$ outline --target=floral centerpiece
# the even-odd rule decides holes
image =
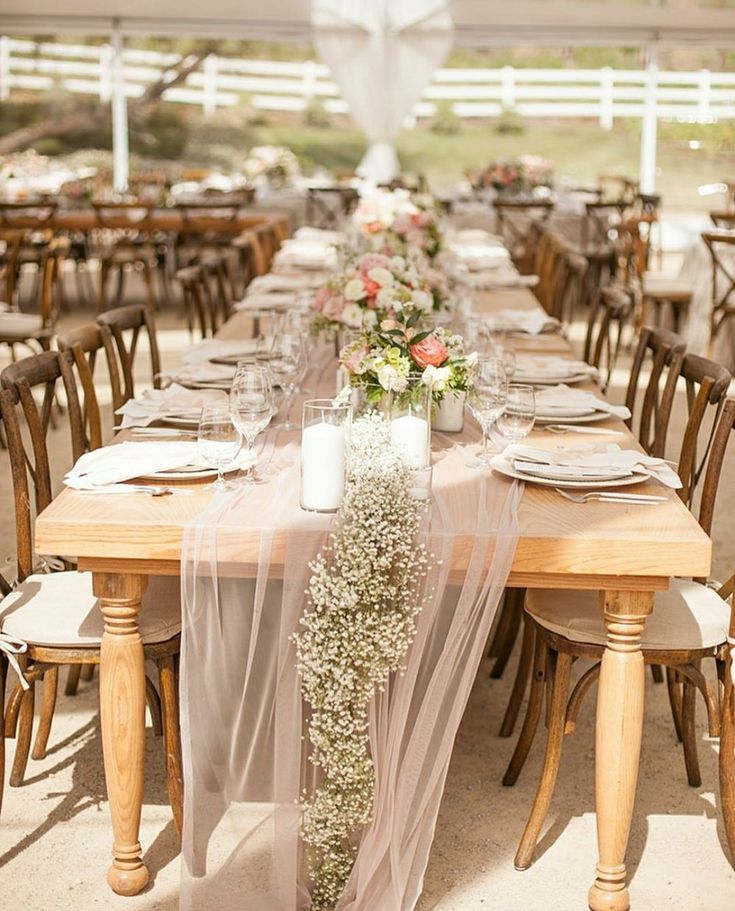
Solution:
[[[419,326],[420,312],[404,309],[381,321],[378,328],[346,346],[340,354],[340,363],[347,373],[350,387],[364,389],[368,405],[376,405],[386,393],[407,393],[412,378],[420,378],[420,383],[430,388],[434,402],[438,404],[450,393],[467,393],[473,385],[477,361],[477,352],[465,353],[462,337],[443,327],[420,331]]]
[[[474,189],[493,188],[497,191],[515,194],[531,193],[539,187],[550,188],[553,184],[553,167],[550,161],[538,156],[523,155],[516,159],[491,162],[480,170],[469,175]]]
[[[341,329],[372,329],[381,321],[398,311],[408,309],[419,314],[430,312],[434,306],[434,296],[429,285],[417,268],[402,257],[389,257],[382,254],[366,253],[356,258],[341,272],[333,274],[324,286],[319,289],[313,301],[313,307],[317,312],[312,326],[315,332],[326,331],[332,334]]]
[[[256,186],[263,185],[276,189],[292,185],[301,173],[298,160],[293,152],[286,146],[256,146],[251,148],[242,166],[242,171],[249,182]]]
[[[409,251],[422,251],[431,261],[443,250],[443,236],[433,198],[424,194],[412,196],[407,190],[398,189],[393,191],[382,190],[362,201],[355,211],[354,219],[359,228],[363,241],[370,250],[388,255],[408,255]]]

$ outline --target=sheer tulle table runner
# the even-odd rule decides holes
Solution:
[[[298,433],[285,434],[270,430],[261,461],[266,483],[218,495],[187,529],[181,558],[184,611],[181,686],[185,795],[181,907],[193,911],[300,911],[310,906],[299,832],[299,796],[314,783],[292,634],[298,629],[313,561],[328,537],[333,519],[299,510]],[[409,911],[420,895],[453,742],[511,564],[518,534],[516,517],[522,486],[487,473],[468,471],[466,443],[480,438],[473,426],[457,437],[437,436],[431,509],[422,534],[435,557],[426,583],[430,596],[418,619],[416,635],[406,657],[405,667],[374,700],[369,715],[370,748],[375,767],[375,802],[372,822],[359,834],[357,859],[338,911]],[[218,538],[234,526],[258,535],[260,546],[257,568],[217,562]],[[333,377],[322,355],[313,362],[319,391],[327,392]]]

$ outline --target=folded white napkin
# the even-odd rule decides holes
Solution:
[[[344,242],[344,232],[319,228],[311,226],[303,226],[294,231],[293,238],[300,241],[313,241],[327,245],[334,245]]]
[[[242,300],[235,303],[233,309],[237,311],[250,310],[282,310],[294,305],[296,301],[296,296],[294,292],[278,291],[254,294],[247,294]]]
[[[479,228],[464,228],[456,231],[453,237],[453,243],[460,245],[479,245],[504,247],[504,242],[502,237],[498,235]]]
[[[226,404],[228,395],[220,390],[191,390],[174,383],[165,389],[148,390],[140,396],[126,402],[116,413],[123,416],[121,427],[145,427],[158,420],[164,419],[168,416],[195,415],[206,404],[219,402]]]
[[[311,273],[307,274],[276,274],[271,272],[253,279],[247,287],[247,297],[258,294],[274,292],[296,292],[317,287],[322,283],[322,278]]]
[[[64,483],[71,488],[78,490],[94,490],[112,485],[139,477],[148,476],[164,471],[191,466],[211,468],[209,464],[201,458],[196,441],[184,442],[126,441],[120,444],[105,447],[82,455],[64,479]],[[255,459],[248,451],[242,451],[233,464],[240,469],[249,468]]]
[[[206,339],[188,348],[184,353],[183,358],[185,364],[204,364],[217,357],[227,357],[241,354],[245,357],[255,355],[257,348],[257,339],[226,340],[212,339]]]
[[[596,369],[585,362],[570,360],[557,356],[533,356],[527,355],[518,358],[514,378],[517,382],[523,378],[544,380],[549,379],[558,379],[562,380],[580,374],[584,374],[594,377],[598,374]]]
[[[580,411],[591,409],[608,413],[623,420],[630,418],[630,410],[625,406],[614,405],[590,392],[560,384],[560,385],[538,390],[535,395],[536,409],[537,416],[554,416],[555,411],[559,414]]]
[[[501,459],[526,473],[533,473],[543,477],[592,479],[597,478],[604,479],[612,476],[623,477],[636,473],[642,473],[657,479],[667,487],[677,489],[683,486],[677,474],[663,459],[655,458],[631,449],[621,449],[616,443],[570,448],[561,447],[555,450],[543,450],[520,444],[512,444],[494,459]]]
[[[310,269],[331,269],[336,267],[337,261],[336,251],[331,245],[312,241],[289,240],[285,242],[279,250],[274,259],[276,266],[280,267],[287,266],[298,266]]]
[[[494,313],[490,321],[496,328],[508,331],[522,332],[531,335],[537,335],[557,331],[560,325],[558,320],[550,316],[538,307],[530,310],[523,310],[503,309]]]
[[[207,362],[198,362],[193,364],[186,364],[175,370],[160,374],[162,377],[189,387],[201,384],[223,384],[231,383],[236,369],[235,365],[214,364]]]

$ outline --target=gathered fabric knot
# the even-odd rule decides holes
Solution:
[[[0,652],[5,654],[10,665],[18,676],[21,685],[24,690],[28,690],[30,685],[26,680],[19,662],[17,656],[23,654],[27,651],[28,645],[25,641],[15,638],[5,633],[0,632]]]

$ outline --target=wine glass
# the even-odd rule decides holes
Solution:
[[[507,400],[504,410],[497,420],[498,429],[511,443],[518,443],[528,435],[533,427],[535,420],[535,394],[534,389],[531,385],[512,384],[508,386]]]
[[[508,383],[503,362],[500,358],[487,358],[480,360],[474,387],[469,399],[469,406],[473,415],[480,425],[483,432],[483,447],[476,460],[469,466],[475,468],[489,468],[491,456],[488,443],[492,426],[502,413],[506,403]]]
[[[490,349],[489,354],[494,357],[500,358],[503,362],[505,369],[507,378],[510,383],[516,371],[516,355],[514,350],[506,346],[496,338]]]
[[[244,438],[248,452],[252,453],[255,439],[267,426],[271,419],[274,411],[272,386],[269,368],[262,365],[243,362],[238,364],[231,388],[229,400],[229,408],[232,420]],[[247,476],[247,482],[256,482],[254,463]]]
[[[217,491],[225,489],[224,469],[234,461],[240,451],[242,443],[242,434],[233,422],[232,416],[228,407],[218,403],[210,403],[202,408],[198,429],[197,440],[199,454],[206,463],[217,469],[217,478],[212,487]]]
[[[307,366],[307,360],[303,337],[301,334],[283,332],[275,339],[269,363],[270,369],[274,377],[284,392],[284,417],[279,427],[283,430],[297,430],[299,426],[289,421],[289,415],[294,392],[305,375]]]

